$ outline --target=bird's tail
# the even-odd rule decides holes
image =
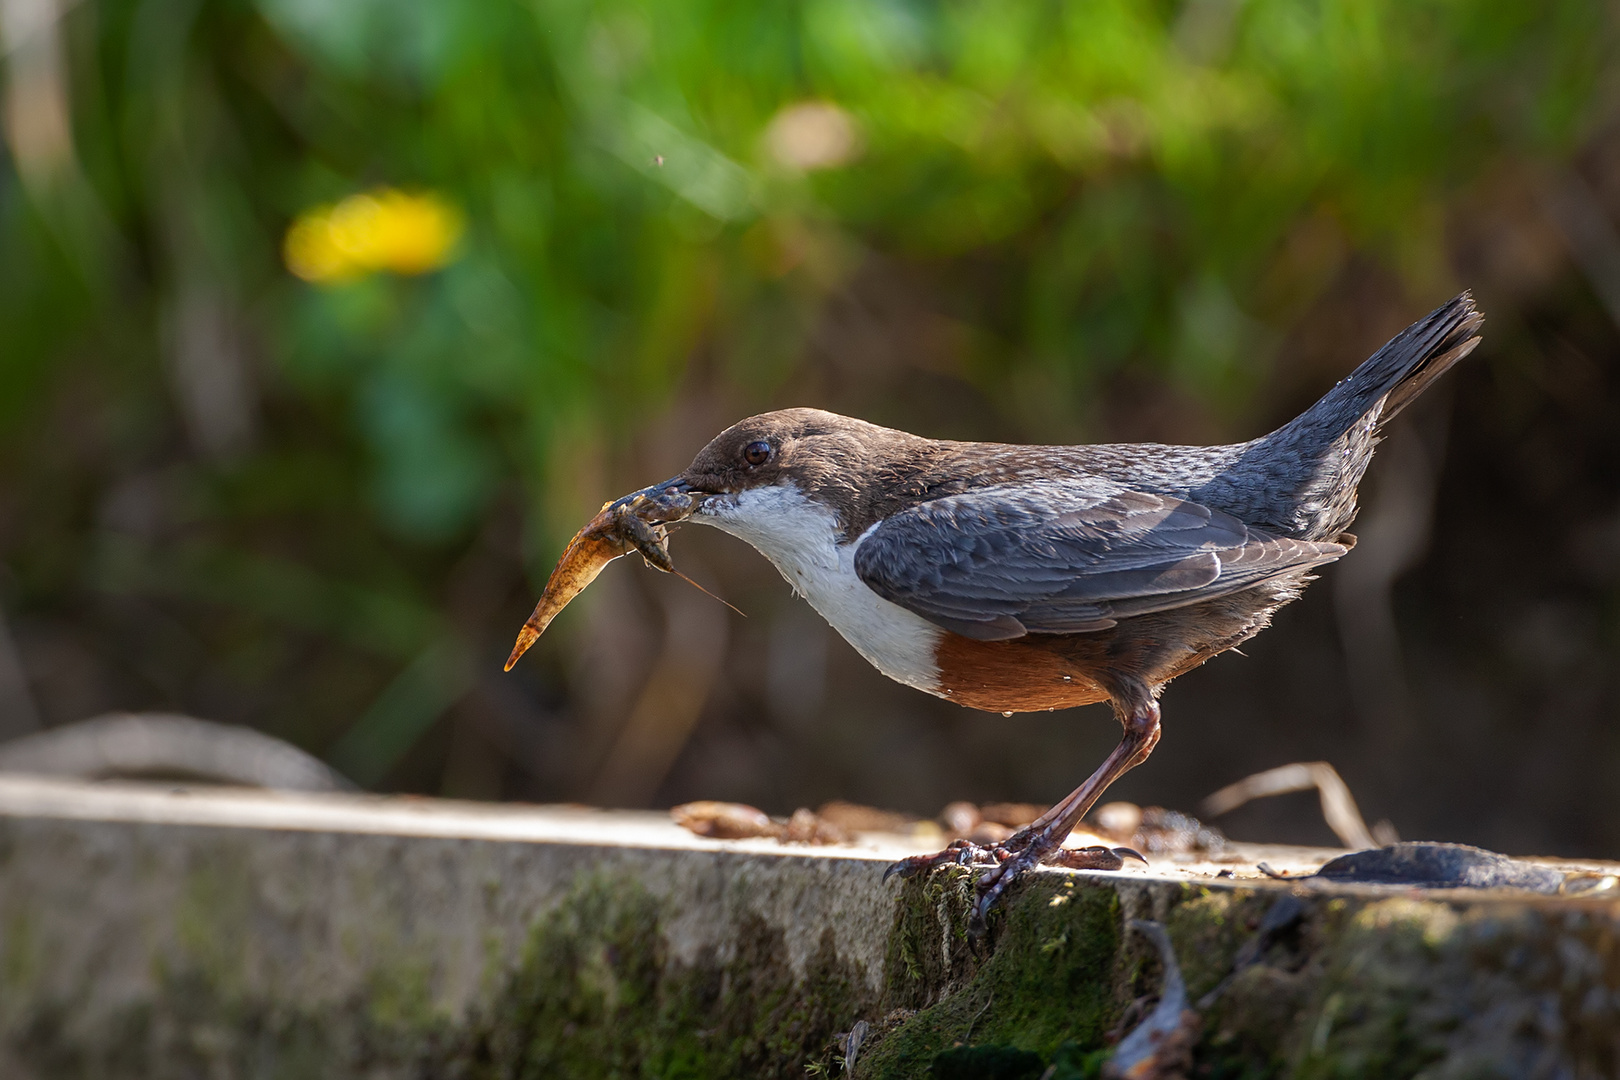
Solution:
[[[1254,444],[1261,452],[1249,454],[1261,475],[1246,474],[1250,487],[1268,493],[1252,520],[1269,524],[1296,538],[1331,541],[1344,533],[1356,514],[1356,489],[1370,460],[1381,427],[1439,377],[1476,347],[1483,320],[1467,291],[1404,330],[1294,421]]]
[[[1376,427],[1383,425],[1478,345],[1483,316],[1476,310],[1471,293],[1464,292],[1397,335],[1285,429],[1295,429],[1296,436],[1331,442],[1368,419]]]

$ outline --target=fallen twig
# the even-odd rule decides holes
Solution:
[[[1254,774],[1219,790],[1206,798],[1201,805],[1201,813],[1209,817],[1220,816],[1254,799],[1315,788],[1319,793],[1323,815],[1329,827],[1349,849],[1364,849],[1382,846],[1374,838],[1345,782],[1330,764],[1319,761],[1286,765]]]

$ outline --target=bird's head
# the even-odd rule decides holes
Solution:
[[[683,473],[619,501],[639,500],[659,520],[670,522],[696,517],[717,521],[732,518],[775,495],[801,497],[817,501],[836,518],[848,523],[852,500],[861,499],[869,478],[891,469],[899,451],[924,439],[822,410],[794,408],[757,415],[736,423],[709,441]]]

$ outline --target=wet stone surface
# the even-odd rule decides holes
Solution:
[[[1508,869],[1565,891],[1418,887],[1451,859],[1472,874],[1492,859],[1413,849],[1360,858],[1359,882],[1310,874],[1338,852],[1233,847],[1223,864],[1156,862],[1149,872],[1041,872],[1016,885],[983,939],[967,933],[973,875],[959,868],[883,885],[882,867],[902,849],[878,840],[818,849],[693,837],[656,816],[335,796],[301,797],[0,778],[0,1075],[8,1077],[788,1077],[847,1075],[848,1032],[859,1027],[855,1077],[1102,1077],[1113,1045],[1152,1011],[1163,980],[1159,952],[1128,923],[1147,919],[1166,927],[1195,1013],[1189,1075],[1216,1077],[1604,1077],[1620,1074],[1620,908],[1607,866],[1518,863]],[[1253,869],[1263,859],[1290,880],[1271,880]],[[1369,866],[1394,884],[1365,884]]]

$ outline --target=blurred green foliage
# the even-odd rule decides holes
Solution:
[[[1237,417],[1271,375],[1273,351],[1353,258],[1373,258],[1430,300],[1453,288],[1442,252],[1456,204],[1482,176],[1563,160],[1589,131],[1614,39],[1609,9],[1593,0],[941,0],[807,0],[790,4],[544,0],[85,0],[59,13],[60,80],[71,111],[71,154],[51,158],[12,139],[0,175],[0,404],[8,487],[0,537],[15,607],[101,622],[94,650],[115,650],[128,624],[83,613],[102,595],[179,599],[221,611],[191,653],[251,686],[285,679],[281,729],[324,750],[355,715],[394,698],[438,702],[408,681],[444,662],[445,575],[503,504],[527,517],[523,555],[533,578],[604,489],[609,466],[698,366],[742,406],[768,407],[804,364],[821,307],[875,258],[914,268],[963,330],[953,371],[1023,434],[1085,438],[1091,389],[1130,365],[1157,374]],[[458,258],[440,273],[316,286],[294,279],[280,261],[283,234],[301,211],[383,184],[441,194],[467,216]],[[29,40],[7,40],[10,100],[44,92],[24,78]],[[343,675],[327,645],[376,658],[369,675]],[[160,695],[195,696],[182,677],[154,673]],[[304,646],[267,639],[264,624],[307,635]],[[143,523],[143,497],[164,507],[159,524]]]

